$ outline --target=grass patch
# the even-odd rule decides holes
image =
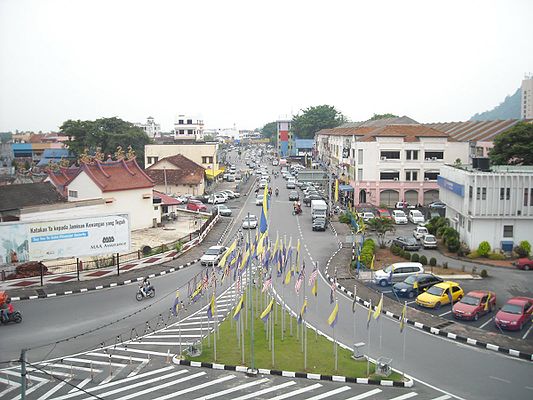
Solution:
[[[358,378],[383,379],[402,381],[402,375],[394,372],[387,378],[374,375],[375,365],[370,363],[370,376],[367,375],[367,360],[357,361],[351,358],[352,353],[338,346],[338,369],[335,371],[334,343],[320,335],[316,335],[313,330],[307,328],[307,368],[304,370],[304,355],[301,342],[297,336],[297,320],[285,314],[285,332],[283,342],[281,338],[281,307],[276,305],[278,316],[275,326],[274,341],[275,359],[272,365],[272,354],[269,349],[265,326],[262,320],[257,317],[260,313],[255,313],[254,334],[254,355],[256,368],[272,369],[312,373],[327,375],[338,375]],[[229,365],[251,365],[250,332],[250,318],[248,322],[248,330],[245,330],[244,364],[242,360],[241,349],[238,344],[237,333],[237,322],[229,317],[219,325],[219,339],[217,339],[217,357],[214,361],[214,345],[213,332],[210,336],[210,345],[205,337],[202,342],[202,354],[198,357],[186,357],[191,361],[214,362]],[[292,319],[293,336],[290,336],[290,323]],[[241,314],[241,318],[245,318],[244,309]],[[273,310],[270,318],[275,318]]]

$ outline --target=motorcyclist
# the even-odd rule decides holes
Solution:
[[[142,283],[141,289],[145,297],[147,296],[151,288],[151,285],[149,280],[148,277],[145,277]]]
[[[279,189],[277,188],[276,187],[275,192],[276,197],[279,196]]]

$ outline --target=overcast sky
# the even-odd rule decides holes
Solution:
[[[409,116],[420,122],[461,121],[495,106],[519,87],[526,72],[533,72],[533,0],[354,1],[194,0],[185,1],[41,0],[0,0],[0,131],[18,130],[55,130],[67,119],[92,119],[116,116],[132,122],[142,122],[151,114],[168,132],[179,112],[202,115],[207,128],[227,128],[253,129],[284,115],[290,115],[312,105],[330,104],[354,121],[369,119],[373,113],[390,113]]]

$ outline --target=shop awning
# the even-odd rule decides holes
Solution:
[[[205,170],[205,174],[207,179],[213,179],[213,177],[216,177],[223,173],[224,173],[225,169],[223,168],[221,169],[217,169],[215,170],[211,169],[207,169]]]
[[[153,198],[156,199],[161,199],[160,205],[161,204],[162,205],[169,206],[180,205],[181,203],[182,202],[173,197],[158,191],[154,190],[153,191]]]
[[[355,189],[352,186],[343,184],[340,184],[339,186],[339,190],[342,191],[352,191]]]

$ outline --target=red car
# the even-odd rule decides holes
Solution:
[[[532,260],[528,258],[521,258],[517,260],[519,261],[513,263],[518,269],[522,269],[527,271],[532,270],[533,270],[533,260]]]
[[[533,299],[525,297],[515,297],[508,300],[507,302],[498,312],[495,317],[495,323],[497,327],[510,330],[519,330],[530,321],[533,311]]]
[[[389,211],[390,210],[379,208],[376,211],[376,215],[381,218],[393,219],[392,218],[392,217]]]
[[[466,320],[478,320],[480,316],[490,312],[496,307],[496,296],[494,292],[480,290],[482,291],[473,291],[469,292],[458,302],[454,304],[452,311],[455,318]]]
[[[186,207],[187,210],[196,211],[207,212],[207,206],[200,201],[198,200],[189,200]]]

